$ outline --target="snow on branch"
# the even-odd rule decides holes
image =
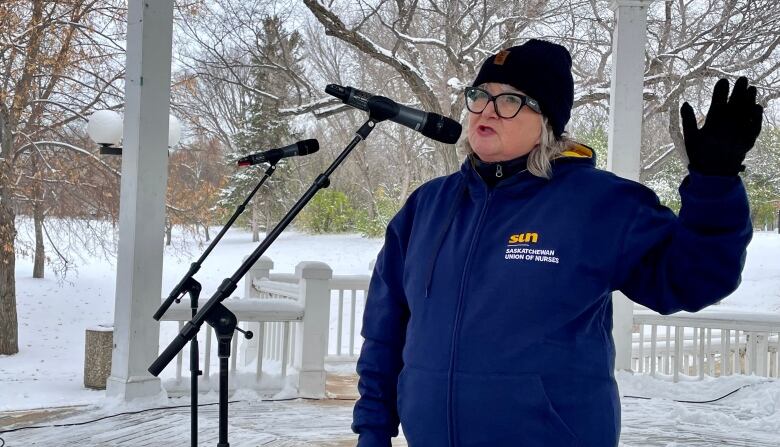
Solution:
[[[439,39],[431,38],[427,38],[417,37],[409,35],[397,30],[397,28],[393,25],[392,30],[396,36],[400,39],[413,44],[430,45],[436,46],[446,50],[449,49],[445,42]]]
[[[108,171],[121,178],[121,173],[106,163],[94,154],[84,149],[64,142],[56,141],[37,141],[25,144],[15,151],[13,162],[20,155],[29,148],[41,145],[50,145],[62,147],[76,152],[93,159],[94,160],[101,165]]]
[[[198,71],[196,74],[197,76],[206,77],[219,81],[235,85],[255,94],[274,101],[280,101],[280,98],[277,96],[267,92],[253,87],[239,80],[233,80],[220,76],[215,75],[211,73],[203,71]],[[233,75],[238,79],[238,76]]]
[[[661,147],[660,150],[665,151],[661,155],[651,162],[642,168],[645,171],[653,169],[658,163],[662,161],[671,153],[676,149],[673,143],[671,143]]]
[[[110,43],[113,48],[123,53],[125,52],[125,48],[119,43],[111,37],[93,27],[84,24],[71,21],[56,21],[55,23],[62,25],[70,26],[82,32],[82,34],[98,46],[100,44],[94,39],[92,39],[88,32],[94,33],[104,38]]]
[[[377,55],[379,59],[394,66],[397,66],[400,70],[409,72],[419,79],[421,82],[425,83],[423,75],[415,66],[394,54],[385,48],[374,42],[364,34],[359,32],[355,32],[355,36],[359,38],[362,43],[370,53]]]
[[[352,108],[344,104],[336,98],[328,97],[324,97],[305,104],[294,107],[281,109],[279,111],[280,116],[291,116],[302,115],[310,112],[314,113],[316,117],[321,118],[331,115],[350,108]]]
[[[32,103],[40,103],[51,104],[57,106],[66,110],[72,113],[82,119],[86,121],[88,120],[86,116],[83,115],[79,112],[75,110],[60,102],[55,101],[46,99],[34,99],[29,102]]]
[[[603,85],[583,88],[575,92],[574,101],[574,109],[580,106],[610,99],[611,92],[611,88]],[[652,101],[657,99],[657,94],[652,90],[647,88],[643,90],[643,97],[644,101]]]
[[[394,68],[409,85],[428,110],[437,113],[441,113],[441,107],[431,86],[417,67],[378,44],[364,34],[354,29],[348,29],[342,20],[325,4],[316,0],[304,0],[304,4],[309,8],[318,20],[325,28],[326,35],[333,36],[355,47],[367,55]]]

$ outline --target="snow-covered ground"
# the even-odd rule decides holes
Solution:
[[[86,256],[77,273],[61,285],[50,271],[45,280],[32,279],[31,259],[18,259],[17,264],[17,294],[19,317],[20,354],[0,357],[0,411],[96,403],[103,402],[104,392],[83,389],[84,330],[88,327],[113,321],[115,265],[102,259]],[[652,425],[673,427],[677,424],[718,421],[734,430],[775,432],[780,446],[780,381],[763,382],[767,379],[743,376],[699,381],[684,380],[676,384],[666,379],[620,373],[618,378],[622,395],[656,398],[638,406],[632,404],[625,417],[651,420]],[[328,263],[336,274],[369,274],[368,265],[381,247],[381,239],[367,239],[357,235],[333,235],[315,236],[289,232],[281,236],[267,254],[275,263],[274,272],[292,272],[297,263],[304,260],[316,260]],[[742,286],[713,310],[780,313],[780,235],[772,233],[756,233],[750,246]],[[231,231],[204,264],[197,276],[208,296],[225,277],[231,276],[244,257],[256,247],[247,232]],[[181,249],[182,236],[178,235],[175,248],[166,250],[163,277],[163,294],[172,288],[205,247],[190,246],[189,251]],[[701,401],[715,399],[747,384],[751,385],[716,403],[697,407],[692,411],[689,406],[671,403],[671,399]],[[161,336],[161,344],[164,348],[176,333],[174,323],[164,323]],[[724,405],[739,410],[739,417],[722,411]],[[169,367],[162,375],[170,378],[174,371]]]
[[[19,259],[16,266],[17,282],[17,304],[19,323],[19,353],[13,356],[0,356],[0,411],[92,403],[103,398],[105,392],[88,390],[83,387],[84,344],[86,328],[100,324],[112,324],[115,286],[115,263],[85,255],[77,273],[64,282],[58,281],[49,270],[45,279],[32,279],[32,259]],[[309,235],[286,231],[265,254],[274,261],[274,272],[293,272],[297,263],[306,260],[316,260],[329,264],[336,274],[369,274],[369,262],[375,258],[382,244],[382,239],[369,239],[356,235]],[[231,276],[243,260],[258,244],[251,242],[251,234],[243,231],[229,231],[206,260],[196,277],[203,284],[203,296],[208,298],[224,278]],[[182,248],[182,234],[165,253],[163,273],[163,294],[167,294],[188,270],[189,264],[199,257],[206,246],[199,247],[193,242],[187,250]],[[175,323],[167,322],[161,325],[161,349],[165,348],[178,332]],[[160,376],[164,379],[174,377],[173,361]]]

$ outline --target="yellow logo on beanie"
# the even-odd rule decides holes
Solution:
[[[494,61],[494,65],[503,65],[508,57],[510,52],[507,50],[503,50],[496,54]]]

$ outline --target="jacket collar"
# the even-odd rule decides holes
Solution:
[[[551,160],[552,172],[552,179],[547,179],[534,176],[525,168],[518,170],[495,184],[494,189],[498,192],[513,194],[518,193],[525,193],[535,190],[558,176],[571,169],[595,167],[596,161],[595,151],[586,145],[574,142],[568,149]],[[479,197],[487,194],[491,188],[480,175],[479,171],[485,170],[484,166],[478,166],[478,162],[484,165],[491,165],[480,161],[476,161],[469,155],[461,166],[460,173],[467,187],[470,194]],[[519,159],[511,160],[507,163],[525,163],[526,157]]]
[[[477,155],[472,153],[468,157],[471,162],[473,167],[488,186],[493,187],[503,181],[527,169],[528,154],[522,156],[511,160],[496,162],[486,162],[481,160]]]

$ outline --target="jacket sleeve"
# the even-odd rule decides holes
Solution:
[[[736,289],[740,283],[748,244],[752,237],[752,226],[746,192],[740,177],[707,176],[691,171],[680,186],[681,207],[679,217],[660,203],[656,194],[644,186],[639,193],[633,216],[625,231],[617,260],[613,289],[620,290],[632,300],[664,315],[682,310],[696,312],[724,298]]]
[[[396,405],[396,396],[398,376],[403,366],[402,354],[409,315],[409,311],[402,282],[408,230],[411,218],[410,200],[392,220],[387,228],[384,245],[378,255],[370,283],[365,306],[361,334],[364,339],[357,365],[359,398],[354,407],[352,430],[359,435],[358,447],[390,447],[390,438],[398,435],[399,418]]]

